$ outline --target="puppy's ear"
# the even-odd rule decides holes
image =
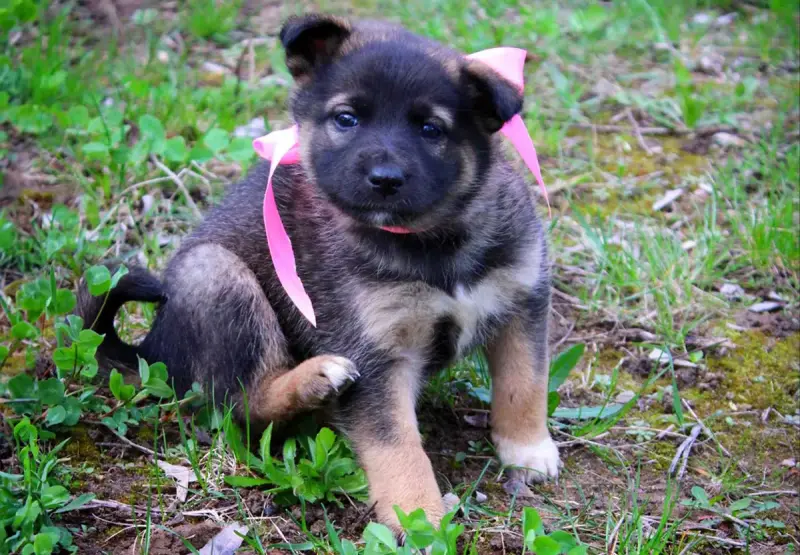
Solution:
[[[479,116],[482,127],[488,132],[492,133],[499,131],[506,122],[521,111],[523,103],[523,94],[515,85],[501,76],[487,65],[477,60],[467,60],[463,68],[464,85],[470,100],[473,111]]]
[[[331,61],[337,54],[342,44],[351,33],[351,26],[346,20],[333,16],[312,14],[304,16],[295,16],[288,19],[283,26],[279,36],[286,53],[286,60],[287,66],[292,75],[298,83],[303,84],[309,80],[313,71],[322,65]]]

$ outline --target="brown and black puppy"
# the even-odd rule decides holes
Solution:
[[[279,167],[274,182],[278,205],[297,258],[297,270],[316,309],[318,328],[312,327],[294,307],[277,280],[268,253],[261,210],[269,165],[263,162],[229,192],[178,249],[160,280],[134,267],[104,304],[81,290],[79,313],[106,337],[100,354],[117,366],[135,366],[138,358],[165,362],[179,390],[199,381],[216,399],[240,399],[242,387],[248,395],[249,418],[256,423],[285,422],[306,411],[327,406],[335,423],[350,439],[367,474],[379,519],[398,530],[393,505],[409,511],[421,506],[435,523],[443,514],[441,495],[418,431],[414,405],[423,380],[479,345],[486,345],[493,383],[492,435],[502,463],[521,467],[528,480],[556,476],[560,458],[546,426],[548,366],[547,335],[550,284],[545,237],[527,186],[502,155],[503,141],[495,132],[523,107],[519,90],[485,65],[398,27],[374,22],[355,23],[328,16],[309,16],[288,20],[280,34],[297,87],[291,99],[291,113],[300,130],[302,165]],[[139,346],[124,345],[113,330],[114,313],[126,301],[157,301],[160,305],[151,331]],[[414,232],[400,235],[381,229],[399,225]]]

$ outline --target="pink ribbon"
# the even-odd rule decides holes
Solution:
[[[271,161],[270,168],[263,206],[263,216],[269,251],[277,277],[288,295],[301,313],[316,327],[316,319],[312,304],[297,273],[295,259],[290,239],[282,223],[275,199],[272,184],[273,174],[279,164],[297,164],[300,160],[298,137],[298,129],[296,125],[287,129],[274,132],[254,140],[253,145],[255,150],[260,157]],[[524,88],[523,67],[527,51],[517,48],[501,47],[481,51],[467,56],[486,64],[520,89]],[[542,178],[535,147],[520,115],[516,114],[500,130],[510,141],[534,176],[550,210],[548,195]]]

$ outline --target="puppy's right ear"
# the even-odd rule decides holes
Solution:
[[[286,62],[289,70],[297,83],[302,84],[310,80],[312,73],[319,67],[331,61],[337,54],[340,48],[351,32],[351,26],[346,20],[333,16],[313,14],[302,16],[293,16],[286,21],[281,30],[279,36],[286,53]]]

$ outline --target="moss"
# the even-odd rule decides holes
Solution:
[[[729,334],[737,347],[724,356],[707,360],[708,371],[721,375],[720,386],[710,391],[700,392],[693,390],[687,391],[687,397],[694,401],[699,414],[709,415],[718,410],[729,411],[733,409],[731,403],[738,408],[742,405],[749,405],[752,409],[761,410],[771,407],[785,414],[793,414],[797,407],[797,394],[800,387],[800,362],[797,357],[800,352],[800,334],[796,333],[781,339],[773,338],[756,331]],[[724,396],[719,393],[724,392],[733,395]]]
[[[65,447],[63,453],[75,463],[85,462],[95,465],[102,461],[103,454],[96,444],[95,440],[90,437],[85,426],[79,425],[70,429],[70,441]]]

